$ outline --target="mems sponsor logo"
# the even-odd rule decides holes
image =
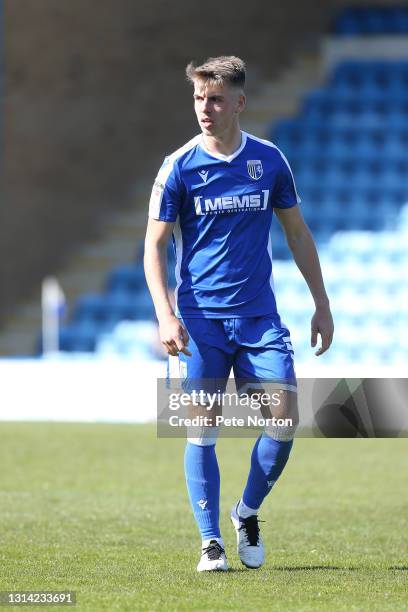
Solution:
[[[261,193],[227,196],[223,196],[212,198],[205,198],[202,196],[195,196],[194,201],[196,214],[199,215],[240,212],[246,212],[263,211],[267,209],[269,194],[269,190],[262,190]]]

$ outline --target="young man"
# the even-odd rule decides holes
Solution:
[[[208,388],[209,382],[215,379],[227,380],[232,366],[237,381],[276,381],[281,391],[281,403],[269,411],[274,416],[292,418],[292,426],[268,428],[257,440],[252,453],[248,480],[242,496],[232,510],[231,519],[236,531],[238,553],[243,564],[250,568],[260,567],[264,561],[263,543],[259,533],[258,509],[285,467],[292,446],[297,420],[296,381],[290,337],[277,312],[272,279],[272,257],[270,232],[273,210],[279,218],[295,260],[308,285],[316,306],[311,325],[311,345],[316,346],[318,333],[321,337],[321,346],[315,354],[320,355],[330,347],[333,334],[333,323],[315,245],[301,214],[293,176],[286,158],[274,144],[240,131],[239,116],[245,107],[245,65],[238,57],[209,58],[202,66],[187,65],[187,78],[194,87],[194,105],[201,133],[165,159],[153,186],[145,246],[145,272],[159,323],[161,340],[169,355],[178,358],[187,387],[197,389],[197,381],[202,381],[201,388]],[[215,449],[217,427],[207,427],[200,434],[188,437],[185,454],[186,481],[192,507],[202,538],[202,551],[197,570],[226,570],[228,566],[219,526],[220,479]],[[167,243],[172,233],[176,254],[176,313],[172,309],[167,290]]]

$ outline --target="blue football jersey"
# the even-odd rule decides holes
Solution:
[[[284,155],[273,143],[242,132],[241,146],[230,156],[207,151],[201,133],[164,160],[153,187],[149,208],[149,216],[157,220],[174,223],[173,242],[176,254],[176,314],[181,317],[214,318],[252,317],[276,313],[272,268],[271,227],[273,208],[288,208],[300,203],[291,169]]]

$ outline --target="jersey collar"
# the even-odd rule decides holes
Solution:
[[[235,152],[230,155],[225,155],[220,153],[208,151],[204,143],[203,135],[202,134],[199,143],[201,148],[210,156],[219,160],[228,162],[229,163],[232,161],[241,153],[245,146],[247,141],[247,134],[241,130],[241,143],[239,147]]]

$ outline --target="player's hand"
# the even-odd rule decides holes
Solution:
[[[161,342],[170,356],[177,356],[180,352],[190,357],[192,354],[187,347],[189,340],[189,336],[187,330],[176,316],[172,315],[159,321],[159,333]]]
[[[321,340],[321,345],[315,353],[316,356],[320,356],[327,351],[331,344],[333,339],[334,327],[333,320],[329,305],[317,306],[311,322],[311,346],[315,348],[317,344],[318,334],[320,334]]]

